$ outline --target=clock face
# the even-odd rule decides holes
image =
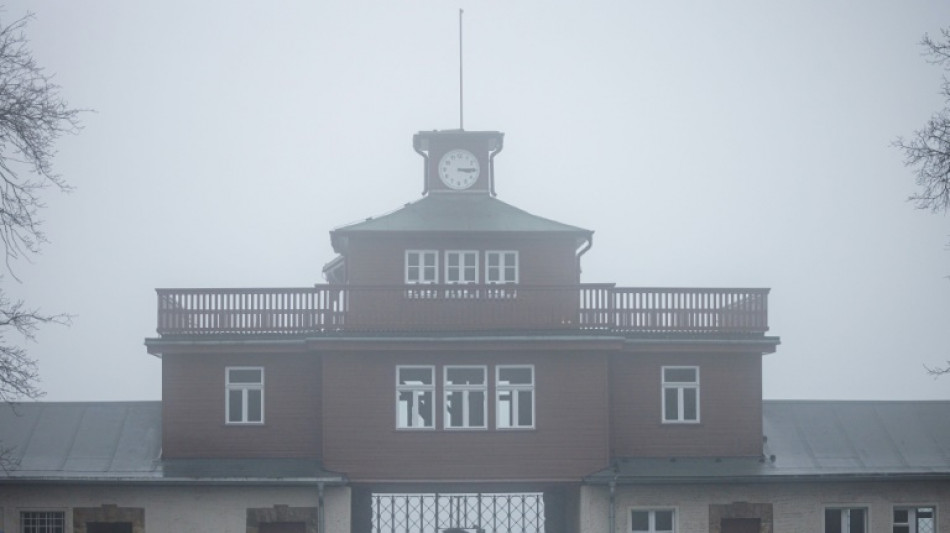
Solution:
[[[448,187],[455,190],[465,190],[472,186],[476,181],[480,172],[480,168],[479,163],[475,155],[466,150],[460,149],[455,149],[445,153],[439,161],[438,170],[439,176],[442,182]]]

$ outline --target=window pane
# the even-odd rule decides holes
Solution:
[[[683,391],[683,400],[684,420],[694,421],[698,420],[698,406],[697,389],[693,388],[685,388]]]
[[[893,528],[893,533],[910,533],[910,529],[908,525],[895,525]]]
[[[399,371],[399,383],[402,385],[431,385],[433,381],[433,372],[431,368],[401,368]]]
[[[697,381],[696,374],[698,369],[692,368],[664,368],[664,381],[668,383],[694,383]]]
[[[849,513],[850,517],[850,526],[849,533],[865,533],[865,514],[864,509],[851,509]]]
[[[634,532],[649,532],[649,511],[632,511],[631,516],[631,527]]]
[[[460,391],[457,391],[446,394],[446,410],[448,417],[448,421],[447,422],[450,427],[464,427],[463,395],[464,393]]]
[[[678,420],[679,415],[678,406],[678,389],[674,388],[666,388],[664,391],[665,406],[664,404],[664,420]]]
[[[533,395],[532,391],[518,391],[518,415],[517,426],[529,426],[533,425]]]
[[[894,523],[901,524],[908,524],[908,519],[909,511],[906,509],[895,509],[893,519]]]
[[[485,393],[481,391],[473,391],[469,393],[470,414],[469,419],[470,426],[479,427],[485,426]]]
[[[499,391],[498,395],[497,418],[498,427],[507,428],[512,426],[513,422],[512,415],[513,415],[512,408],[512,391]]]
[[[655,529],[658,531],[672,531],[673,527],[673,511],[655,511]]]
[[[499,384],[507,385],[508,384],[532,384],[532,368],[499,368]]]
[[[447,368],[446,373],[446,385],[483,385],[485,382],[485,370],[481,368]]]
[[[843,533],[841,527],[841,509],[825,509],[825,528],[824,533]]]
[[[228,390],[228,422],[239,422],[243,421],[243,390]]]
[[[262,371],[259,369],[229,369],[228,375],[229,383],[235,384],[240,383],[248,383],[259,384],[262,380],[261,375]]]
[[[262,390],[258,389],[251,389],[247,391],[248,400],[247,405],[248,410],[247,421],[250,422],[260,422],[263,420],[262,413]]]

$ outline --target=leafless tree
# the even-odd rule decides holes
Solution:
[[[80,129],[78,117],[81,110],[70,108],[60,93],[60,88],[34,60],[25,31],[32,15],[28,15],[9,24],[0,23],[0,242],[3,246],[7,278],[17,279],[11,267],[13,261],[39,253],[47,239],[41,230],[40,212],[45,207],[41,194],[49,188],[68,192],[69,186],[53,169],[54,143],[62,134],[75,133]],[[0,402],[8,403],[21,399],[33,399],[42,395],[38,382],[37,364],[23,345],[33,340],[40,325],[51,323],[68,323],[69,317],[63,314],[47,314],[30,307],[20,300],[9,298],[0,284]]]
[[[910,139],[898,138],[893,144],[904,152],[906,166],[915,168],[916,180],[920,190],[908,198],[919,208],[939,213],[944,213],[950,210],[950,80],[945,76],[939,93],[945,98],[945,105],[930,118],[924,127],[915,131]],[[950,28],[941,30],[941,37],[936,40],[925,34],[921,42],[928,62],[950,70]]]

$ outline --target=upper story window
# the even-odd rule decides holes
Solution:
[[[486,428],[487,396],[487,368],[480,366],[445,366],[444,371],[444,393],[445,419],[444,424],[447,429],[460,429],[464,428],[481,429]]]
[[[396,398],[397,412],[397,428],[404,429],[429,429],[434,428],[434,396],[435,392],[434,373],[434,366],[397,366]]]
[[[445,254],[445,283],[450,284],[473,284],[478,283],[478,251],[447,251]]]
[[[407,284],[433,284],[438,283],[438,252],[433,250],[408,250],[405,254],[405,280]]]
[[[935,523],[935,509],[931,506],[918,507],[912,506],[902,506],[893,508],[893,533],[934,533],[936,530]]]
[[[22,511],[20,514],[20,529],[21,533],[65,533],[65,513],[62,511]]]
[[[699,404],[699,368],[694,366],[671,366],[662,368],[662,401],[663,423],[692,423],[699,422],[700,415]]]
[[[858,507],[853,508],[825,508],[824,533],[867,533],[867,509]]]
[[[519,259],[517,251],[488,251],[485,253],[486,259],[486,265],[485,282],[489,284],[519,283]]]
[[[534,427],[534,367],[530,365],[521,366],[496,366],[496,403],[497,429],[517,428],[529,429]]]
[[[630,529],[631,533],[674,533],[674,510],[631,510]]]
[[[226,367],[226,420],[228,424],[258,424],[263,423],[264,407],[263,403],[264,371],[263,367]]]

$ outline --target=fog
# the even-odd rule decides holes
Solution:
[[[251,2],[247,1],[90,2],[9,2],[2,16],[6,24],[32,9],[36,16],[28,30],[34,52],[74,107],[89,108],[81,134],[60,140],[56,168],[76,191],[48,194],[44,229],[51,241],[40,256],[13,265],[21,283],[5,278],[5,288],[47,311],[75,314],[72,327],[45,326],[30,349],[39,362],[46,400],[160,399],[160,361],[144,352],[143,339],[155,335],[156,287],[302,287],[321,281],[321,267],[333,257],[327,231],[340,225],[387,212],[421,196],[423,163],[410,144],[416,131],[458,128],[458,8],[464,8],[465,129],[504,131],[506,149],[495,159],[498,199],[539,215],[595,231],[593,249],[583,257],[583,281],[633,286],[770,287],[770,332],[783,340],[776,353],[764,356],[766,398],[875,399],[945,399],[950,397],[950,376],[935,381],[922,367],[950,360],[950,219],[916,210],[905,199],[916,190],[912,174],[891,142],[921,126],[943,103],[938,93],[942,71],[924,60],[919,40],[950,23],[950,3],[917,1],[797,2],[487,1]]]

